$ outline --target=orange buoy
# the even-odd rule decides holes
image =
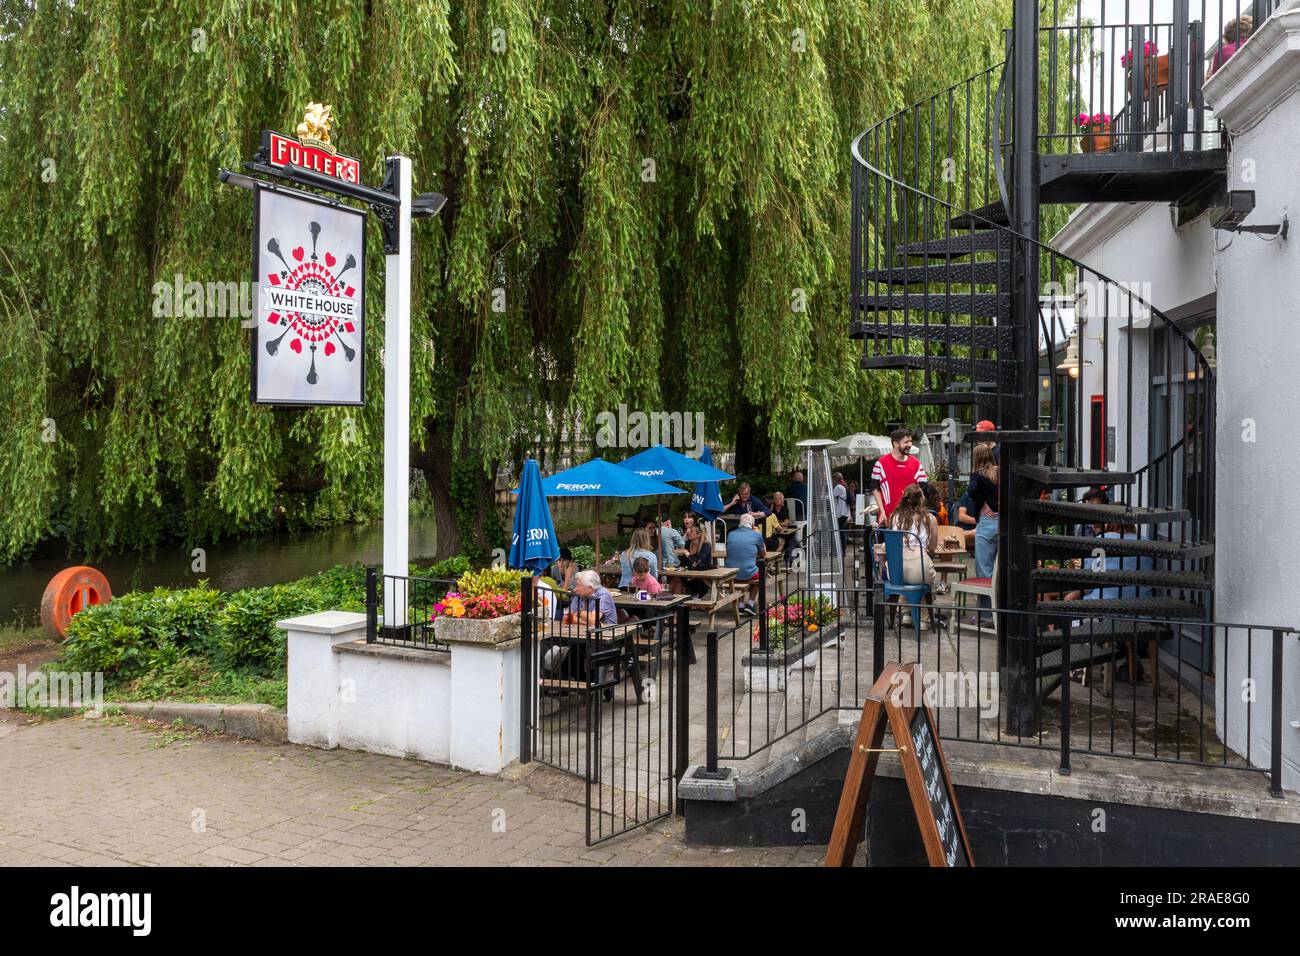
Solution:
[[[67,627],[73,615],[87,607],[108,602],[112,598],[109,582],[101,572],[89,566],[75,566],[64,569],[53,577],[44,592],[41,605],[41,621],[45,630],[61,640],[66,636]]]

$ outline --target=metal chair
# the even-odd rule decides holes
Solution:
[[[924,555],[924,548],[918,535],[909,531],[890,529],[876,529],[872,536],[873,552],[876,542],[884,542],[885,557],[880,578],[884,596],[886,600],[893,596],[899,596],[905,599],[911,607],[913,622],[919,640],[921,635],[920,618],[921,599],[928,597],[933,604],[932,590],[929,584],[905,584],[904,561],[904,548],[909,537],[914,540],[914,545]]]

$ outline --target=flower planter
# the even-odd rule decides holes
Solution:
[[[488,619],[479,619],[464,617],[441,616],[435,619],[434,626],[435,637],[439,643],[451,644],[456,643],[494,645],[521,638],[522,613],[515,613],[496,618]]]
[[[1081,135],[1081,149],[1084,154],[1106,152],[1110,150],[1112,145],[1111,125],[1108,123],[1100,125],[1097,129],[1085,129]]]
[[[1161,93],[1167,88],[1169,81],[1169,54],[1164,54],[1154,57],[1148,56],[1145,61],[1146,80],[1144,84],[1144,97],[1151,94],[1153,86],[1156,92]],[[1127,67],[1126,72],[1125,88],[1130,89],[1132,85],[1132,67]]]

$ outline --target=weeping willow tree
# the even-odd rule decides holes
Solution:
[[[581,429],[607,408],[703,412],[710,437],[735,442],[747,467],[804,437],[875,426],[896,412],[890,377],[857,373],[857,348],[846,338],[849,142],[870,121],[979,68],[1007,18],[1007,0],[540,0],[244,2],[237,0],[0,0],[0,321],[4,321],[0,373],[9,395],[0,424],[0,477],[5,493],[0,560],[9,560],[52,535],[91,551],[203,540],[285,524],[325,524],[374,514],[382,481],[383,314],[372,306],[365,338],[370,370],[364,408],[269,409],[248,403],[249,335],[238,316],[155,317],[153,287],[163,281],[231,282],[248,277],[249,194],[217,184],[217,167],[236,168],[254,152],[261,128],[290,130],[309,99],[334,104],[336,142],[378,183],[386,154],[411,155],[418,187],[450,197],[440,218],[417,225],[413,279],[412,459],[433,493],[443,553],[480,540],[493,470],[562,426]],[[382,301],[382,256],[376,227],[368,230],[371,303]]]

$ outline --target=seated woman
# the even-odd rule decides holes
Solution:
[[[638,591],[645,591],[652,596],[658,593],[664,588],[655,577],[651,575],[649,562],[643,555],[633,559],[631,586]]]
[[[631,587],[633,573],[632,562],[638,557],[644,557],[648,561],[650,572],[653,576],[658,577],[658,560],[654,550],[654,544],[651,532],[643,526],[634,531],[628,548],[620,553],[620,579],[618,585],[620,589]]]
[[[698,522],[691,522],[686,529],[686,547],[678,550],[678,556],[684,569],[698,571],[712,570],[715,566],[710,543],[705,538],[702,527]],[[697,598],[701,598],[708,594],[709,587],[706,582],[696,579],[688,579],[684,581],[673,579],[672,586],[675,593],[688,593]]]
[[[904,540],[904,584],[927,584],[934,588],[936,580],[931,556],[938,542],[937,519],[927,510],[923,491],[919,485],[914,484],[905,489],[898,507],[891,516],[889,524],[890,529],[910,532]]]

